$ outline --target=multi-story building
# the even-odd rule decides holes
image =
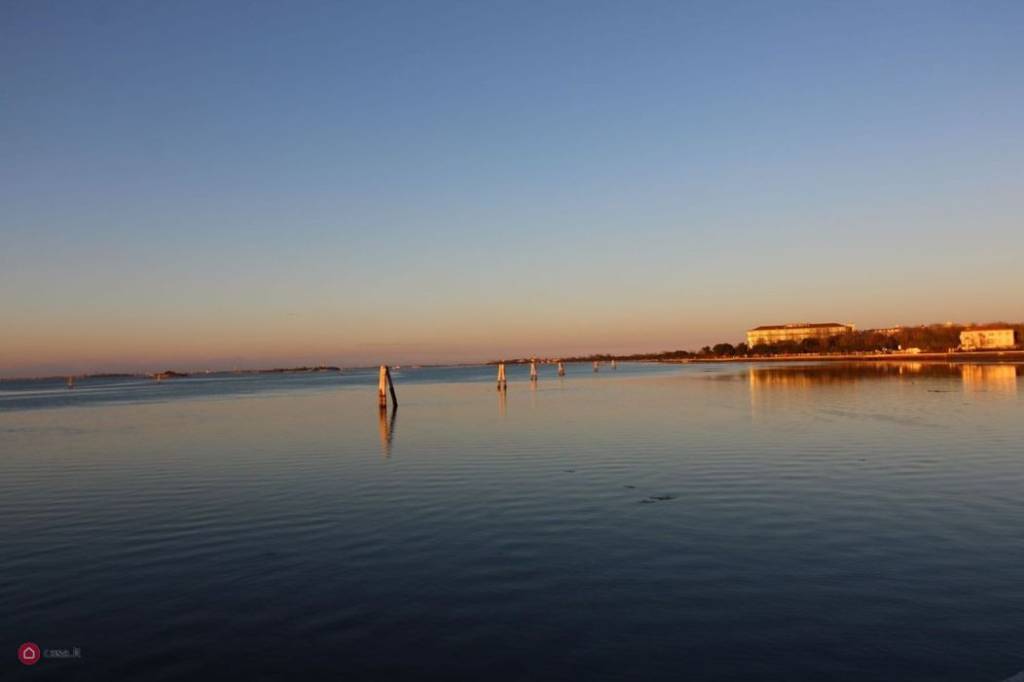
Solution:
[[[1018,341],[1015,329],[1003,326],[980,326],[966,329],[960,332],[960,345],[962,350],[973,350],[1006,349],[1015,347]]]
[[[831,323],[795,323],[779,325],[762,325],[746,332],[748,346],[752,347],[759,344],[771,344],[786,341],[799,342],[809,338],[825,339],[854,331],[854,325],[829,322]]]

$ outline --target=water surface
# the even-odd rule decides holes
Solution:
[[[11,655],[0,671],[23,673],[12,654],[21,641],[83,649],[81,661],[44,660],[30,672],[38,677],[177,679],[198,674],[246,678],[481,679],[1001,680],[1024,669],[1024,407],[1020,366],[926,364],[622,366],[616,371],[575,364],[561,381],[548,366],[532,388],[523,367],[511,368],[507,397],[494,391],[493,368],[401,369],[395,375],[401,404],[397,413],[378,413],[373,372],[203,377],[156,382],[136,379],[86,380],[70,392],[59,382],[0,382],[0,633]]]

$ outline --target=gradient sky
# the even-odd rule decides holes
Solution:
[[[692,348],[722,340],[739,341],[750,325],[802,320],[853,322],[859,326],[1024,318],[1024,2],[426,2],[66,3],[23,0],[0,5],[0,374],[327,363],[434,362],[530,355]]]

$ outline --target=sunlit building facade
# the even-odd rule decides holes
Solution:
[[[976,327],[963,330],[960,334],[960,345],[963,350],[982,350],[1014,348],[1018,341],[1015,329],[1007,327]]]
[[[761,344],[770,344],[789,341],[800,342],[809,338],[823,339],[851,332],[855,329],[853,325],[830,322],[831,323],[795,323],[779,325],[763,325],[747,331],[747,343],[749,347]]]

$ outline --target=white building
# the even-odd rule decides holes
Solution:
[[[1005,349],[1014,348],[1018,341],[1015,328],[1001,326],[984,326],[965,329],[960,334],[960,345],[962,350],[974,350]]]
[[[831,323],[794,323],[779,325],[763,325],[747,331],[747,346],[752,347],[759,344],[771,344],[784,341],[800,342],[808,338],[826,339],[833,336],[840,335],[854,331],[854,325],[829,322]]]

